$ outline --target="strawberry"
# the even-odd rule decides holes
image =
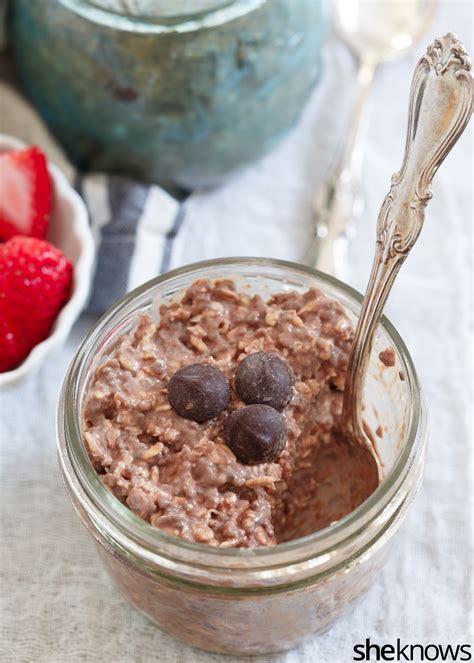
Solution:
[[[43,239],[47,232],[52,203],[52,187],[45,156],[36,146],[22,150],[7,152],[0,154],[0,240],[5,241],[16,235],[24,235]]]
[[[0,313],[0,373],[13,369],[28,355],[30,350],[28,347],[21,334],[19,334],[14,324]]]
[[[73,272],[73,266],[61,251],[46,241],[28,237],[16,236],[0,246],[0,372],[13,368],[27,356],[32,348],[48,336],[58,314],[70,296]]]

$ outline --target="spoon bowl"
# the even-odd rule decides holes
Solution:
[[[431,21],[436,10],[436,3],[431,0],[405,0],[401,2],[374,2],[346,0],[336,0],[332,4],[333,22],[339,35],[351,49],[357,58],[369,58],[379,63],[396,60],[402,57],[419,41],[426,29],[427,24]]]

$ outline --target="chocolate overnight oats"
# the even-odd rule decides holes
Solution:
[[[340,304],[316,289],[275,294],[268,299],[238,291],[233,280],[195,281],[176,302],[159,307],[159,323],[146,314],[140,316],[133,332],[122,337],[117,346],[97,370],[89,388],[84,415],[84,436],[90,458],[104,485],[133,512],[161,530],[188,540],[224,548],[266,546],[303,536],[326,527],[352,511],[376,489],[379,480],[372,465],[368,466],[358,448],[339,443],[333,431],[342,407],[342,394],[353,329]]]
[[[260,258],[214,260],[176,270],[145,284],[114,306],[88,334],[70,366],[61,391],[58,410],[58,442],[61,471],[70,498],[113,582],[129,603],[169,633],[193,646],[230,655],[266,654],[289,649],[310,634],[323,633],[369,589],[389,550],[422,479],[427,438],[426,411],[414,368],[403,341],[386,319],[378,328],[364,387],[364,422],[375,432],[380,424],[384,435],[375,440],[381,480],[361,464],[357,447],[340,447],[335,434],[354,323],[360,310],[360,297],[346,285],[298,265]],[[384,366],[378,355],[393,346],[396,367]]]

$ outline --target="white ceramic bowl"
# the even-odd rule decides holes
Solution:
[[[47,238],[53,245],[61,249],[74,265],[74,277],[71,297],[58,316],[49,337],[35,347],[24,361],[16,369],[0,374],[0,387],[14,384],[34,372],[51,352],[64,344],[73,324],[83,309],[87,300],[92,277],[94,258],[94,244],[88,220],[87,210],[81,198],[71,186],[62,172],[50,162],[49,169],[53,185],[53,206]],[[27,147],[22,141],[0,133],[0,153]]]

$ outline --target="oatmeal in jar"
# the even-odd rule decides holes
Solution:
[[[142,314],[133,332],[122,337],[116,349],[97,370],[89,389],[84,416],[84,437],[91,460],[102,481],[122,503],[153,526],[184,539],[221,547],[247,547],[266,546],[297,538],[326,527],[352,511],[374,491],[379,481],[374,464],[368,465],[360,449],[339,443],[334,431],[342,406],[342,395],[353,330],[340,304],[317,289],[279,293],[268,299],[238,291],[233,280],[197,280],[175,303],[161,305],[158,321]]]

